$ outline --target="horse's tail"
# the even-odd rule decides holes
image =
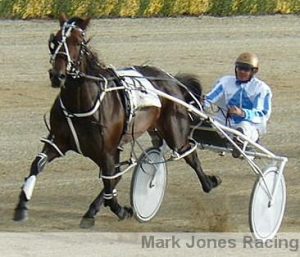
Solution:
[[[202,86],[200,80],[196,75],[184,73],[178,73],[180,74],[176,74],[175,78],[183,85],[180,85],[182,90],[181,90],[185,99],[186,102],[189,103],[195,102],[195,101],[191,95],[192,93],[194,96],[199,102],[202,95]]]

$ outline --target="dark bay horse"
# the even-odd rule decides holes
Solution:
[[[72,150],[81,154],[91,159],[99,166],[102,177],[104,188],[92,203],[83,217],[83,221],[88,221],[88,226],[93,225],[94,219],[102,204],[109,206],[112,212],[122,219],[132,216],[133,212],[131,208],[120,206],[117,200],[116,186],[121,177],[114,177],[120,171],[115,165],[119,163],[121,146],[148,131],[159,146],[163,139],[173,151],[181,155],[191,148],[188,138],[190,127],[188,112],[186,108],[167,99],[160,97],[161,107],[149,106],[137,110],[129,123],[124,102],[124,90],[117,90],[122,84],[122,77],[118,76],[114,70],[104,65],[90,48],[85,37],[85,31],[91,19],[72,18],[68,20],[63,14],[60,18],[60,30],[49,40],[49,47],[51,54],[52,68],[50,72],[51,83],[53,87],[60,87],[60,92],[51,109],[50,116],[50,132],[41,151],[33,161],[29,176],[25,179],[14,214],[14,220],[24,220],[28,214],[28,203],[31,198],[38,174],[44,169],[45,165],[58,157],[64,156],[67,151]],[[154,88],[184,101],[188,100],[188,96],[178,80],[158,68],[147,66],[134,66],[134,70],[151,81]],[[222,182],[218,177],[206,175],[202,169],[195,150],[183,158],[194,169],[201,183],[204,192],[209,192]],[[187,83],[190,88],[196,85],[191,77],[191,80],[182,81]]]

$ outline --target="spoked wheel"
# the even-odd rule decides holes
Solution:
[[[149,148],[139,157],[138,163],[134,170],[131,182],[131,204],[134,208],[135,214],[136,219],[141,222],[145,222],[151,220],[155,216],[159,209],[163,200],[164,195],[167,182],[167,170],[165,160],[161,152],[158,148]]]
[[[273,197],[272,201],[271,201],[264,182],[262,177],[259,177],[254,185],[250,201],[250,213],[249,218],[251,231],[254,234],[255,238],[264,240],[271,239],[275,236],[279,229],[283,218],[286,202],[286,189],[285,180],[283,174],[279,175],[277,167],[268,167],[264,172],[264,178],[267,186]],[[278,187],[274,193],[275,186],[278,179],[279,179]]]

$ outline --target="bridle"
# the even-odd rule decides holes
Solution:
[[[61,32],[62,33],[62,37],[61,41],[54,42],[54,36],[53,34],[51,35],[49,40],[50,58],[50,62],[53,66],[53,64],[57,56],[60,55],[66,56],[67,60],[67,65],[66,70],[68,75],[72,76],[74,78],[78,78],[79,76],[80,71],[79,69],[83,55],[84,52],[86,48],[86,42],[87,42],[84,37],[85,35],[85,31],[75,24],[75,22],[70,23],[66,22],[65,22],[62,27]],[[76,30],[80,32],[83,37],[83,41],[80,45],[80,51],[78,60],[72,60],[67,42],[67,37],[68,39],[71,35],[72,30]],[[57,48],[56,46],[55,42],[56,44],[57,42]]]

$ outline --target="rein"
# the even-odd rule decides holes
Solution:
[[[73,123],[72,118],[84,118],[92,116],[98,111],[104,98],[106,93],[118,90],[139,90],[147,92],[147,89],[141,84],[133,88],[127,85],[124,78],[129,77],[127,78],[137,79],[142,77],[140,76],[129,75],[123,76],[118,75],[112,67],[113,76],[105,77],[100,74],[97,76],[89,75],[79,70],[80,65],[83,57],[90,54],[87,44],[88,41],[84,40],[85,31],[76,25],[75,22],[69,23],[65,22],[61,30],[62,38],[57,47],[50,58],[50,62],[53,63],[58,55],[65,55],[67,59],[66,73],[74,79],[83,78],[99,82],[100,86],[100,90],[96,101],[91,109],[87,112],[77,113],[70,112],[65,106],[61,97],[59,99],[59,103],[66,119],[74,140],[76,148],[78,153],[83,154],[77,133]],[[71,57],[67,42],[67,40],[71,35],[72,30],[76,30],[83,34],[83,40],[80,46],[80,51],[78,60],[74,61]],[[177,85],[185,89],[202,111],[202,107],[199,101],[184,84],[174,77],[166,72],[165,72],[169,77],[167,78],[157,77],[151,76],[147,77],[141,76],[149,81],[176,81]],[[109,82],[117,80],[124,82],[122,86],[108,87]],[[125,173],[129,168],[122,172],[114,175],[114,176],[118,177]],[[179,156],[173,156],[173,159],[178,159],[183,157],[178,155]],[[192,147],[188,152],[194,151],[196,147]],[[133,162],[130,166],[134,166],[137,164]],[[106,179],[113,179],[110,176]],[[60,153],[59,149],[56,150]]]

